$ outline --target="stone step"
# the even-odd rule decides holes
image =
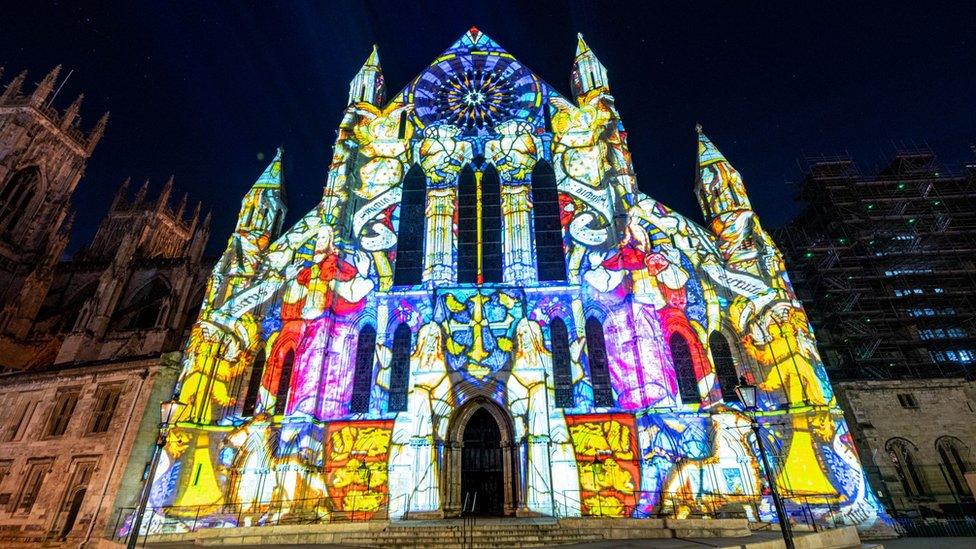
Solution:
[[[409,548],[434,547],[445,549],[455,547],[469,546],[481,548],[531,547],[582,543],[590,541],[598,541],[604,539],[600,534],[575,532],[562,532],[550,535],[526,535],[510,534],[504,535],[473,532],[466,536],[459,532],[453,532],[445,535],[418,537],[383,534],[370,536],[366,535],[346,536],[342,539],[344,544],[360,546],[399,548]]]
[[[460,527],[435,530],[414,531],[410,529],[388,529],[372,532],[351,533],[350,537],[397,538],[413,539],[424,538],[449,538],[464,535],[485,538],[522,538],[527,537],[548,538],[564,536],[584,536],[598,534],[591,531],[586,531],[576,528],[561,528],[541,530],[537,529],[517,531],[501,529],[484,529],[476,526],[472,529],[465,529]]]
[[[435,541],[447,541],[464,538],[481,540],[502,541],[517,541],[521,540],[534,541],[539,541],[561,539],[577,539],[602,538],[600,534],[582,533],[563,533],[552,535],[503,535],[467,534],[458,533],[433,536],[423,536],[425,537],[390,535],[364,535],[344,536],[343,539],[350,542],[355,541],[359,542],[374,541],[405,541],[421,539],[428,542]]]
[[[360,547],[368,547],[396,549],[416,549],[427,548],[450,549],[494,549],[532,547],[549,547],[561,545],[572,545],[595,541],[602,541],[602,537],[587,537],[579,539],[562,539],[540,540],[533,541],[527,540],[515,542],[499,542],[472,540],[459,540],[448,542],[439,542],[433,543],[429,541],[412,540],[399,542],[395,541],[385,541],[381,543],[351,542],[345,540],[342,544]]]
[[[479,520],[475,519],[477,524],[484,527],[529,528],[548,527],[559,526],[559,522],[545,522],[515,523],[501,522],[489,519]],[[443,524],[425,524],[391,523],[390,528],[413,529],[411,530],[428,528],[432,529],[443,528],[453,525],[459,525],[464,522],[460,520],[447,521]]]

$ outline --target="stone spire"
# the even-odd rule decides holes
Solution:
[[[60,125],[61,129],[67,128],[77,121],[79,118],[80,107],[84,98],[84,94],[80,94],[68,107],[65,112]]]
[[[104,134],[109,118],[109,112],[106,112],[98,121],[92,131],[90,132],[88,140],[88,145],[87,149],[89,154],[92,152]]]
[[[111,206],[109,210],[114,210],[125,200],[131,180],[128,176],[122,183],[119,187],[116,193]]]
[[[571,82],[574,95],[578,98],[595,89],[602,89],[609,92],[609,84],[606,69],[586,43],[582,35],[578,33],[578,41]]]
[[[30,104],[35,107],[43,104],[50,95],[54,88],[55,83],[63,66],[58,65],[38,84],[31,96],[30,100]]]
[[[6,85],[4,93],[0,97],[0,101],[7,100],[20,94],[28,72],[24,70],[9,83]]]
[[[201,212],[202,202],[197,202],[194,210],[191,216],[190,226],[191,230],[195,229],[199,221],[200,214]]]
[[[148,187],[149,183],[148,178],[136,193],[134,201],[134,205],[141,205],[144,201],[148,191]]]
[[[175,176],[171,175],[166,182],[158,198],[157,206],[157,210],[161,212],[165,210],[168,206],[168,204],[171,194],[174,182]]]
[[[238,218],[237,227],[237,232],[265,232],[275,238],[280,220],[284,217],[285,211],[283,182],[281,175],[281,165],[283,150],[279,148],[274,158],[244,197]]]
[[[348,104],[353,104],[359,102],[367,102],[381,107],[385,100],[385,86],[376,45],[374,45],[371,54],[351,82],[349,91]]]
[[[188,192],[184,192],[182,197],[177,208],[176,215],[176,219],[179,221],[183,221],[183,219],[188,201]]]
[[[700,123],[696,127],[698,142],[698,161],[695,192],[706,221],[709,222],[716,217],[726,213],[743,210],[752,210],[741,176],[703,132]]]

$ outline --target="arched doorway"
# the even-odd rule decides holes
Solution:
[[[477,514],[491,516],[514,515],[522,499],[518,489],[517,450],[513,440],[511,421],[504,409],[494,402],[482,397],[476,397],[457,410],[452,419],[445,447],[446,451],[443,484],[445,488],[443,512],[445,516],[456,516],[460,514],[467,498],[468,511],[476,500],[474,509]]]
[[[461,466],[462,501],[468,501],[468,510],[473,509],[475,514],[497,516],[504,512],[503,470],[503,450],[501,446],[501,432],[494,418],[485,408],[478,408],[468,421],[464,429]]]

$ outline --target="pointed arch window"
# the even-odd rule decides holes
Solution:
[[[470,166],[465,166],[460,173],[458,185],[458,218],[457,267],[457,283],[475,283],[477,275],[477,263],[478,229],[476,221],[477,217],[477,186],[474,172]]]
[[[532,186],[532,200],[533,224],[539,281],[566,281],[566,269],[557,187],[554,171],[548,162],[541,160],[534,167],[531,178]]]
[[[482,197],[482,265],[483,281],[489,283],[503,283],[503,260],[501,194],[500,179],[494,166],[489,165],[481,177]]]
[[[275,412],[279,414],[286,414],[286,407],[289,390],[291,385],[295,354],[294,350],[289,350],[281,364],[278,383],[276,390]]]
[[[255,411],[261,385],[266,359],[263,343],[253,363],[246,390],[243,402],[242,411],[242,416],[253,416]]]
[[[968,458],[970,452],[963,442],[957,438],[949,436],[943,436],[936,441],[936,446],[951,490],[962,500],[969,502],[973,502],[973,496],[965,477],[966,473],[973,470]]]
[[[907,497],[917,497],[925,495],[927,491],[921,474],[917,466],[915,454],[916,449],[915,445],[903,439],[890,439],[886,445],[886,451],[895,468]]]
[[[555,317],[550,324],[550,332],[552,344],[552,357],[555,392],[555,405],[560,408],[575,407],[571,369],[571,358],[569,350],[569,338],[567,328],[562,318]]]
[[[613,397],[609,374],[605,340],[602,323],[593,316],[586,319],[585,329],[591,377],[594,395],[594,404],[598,407],[608,407],[613,406]]]
[[[403,191],[399,217],[399,232],[395,259],[394,286],[411,286],[421,284],[422,278],[424,255],[423,251],[425,230],[426,177],[419,165],[413,164],[405,176],[403,182]]]
[[[350,413],[364,413],[368,412],[370,392],[373,384],[373,369],[376,340],[376,331],[371,325],[367,325],[361,330],[358,338],[355,359],[355,367],[353,391],[350,407]]]
[[[40,182],[40,172],[38,166],[30,166],[19,170],[9,177],[5,185],[0,191],[0,232],[10,233],[17,219],[25,218],[26,214],[25,209],[29,206],[35,195]]]
[[[159,323],[165,320],[166,305],[171,293],[170,285],[162,277],[157,276],[136,290],[127,300],[125,305],[117,309],[112,316],[111,330],[149,330],[157,327]]]
[[[737,402],[738,398],[735,392],[735,388],[738,384],[739,377],[737,373],[731,349],[727,339],[722,333],[715,331],[709,337],[709,347],[711,351],[712,359],[721,391],[722,397],[725,402]]]
[[[406,323],[402,323],[395,329],[392,349],[389,396],[388,403],[388,412],[400,412],[407,410],[407,400],[409,384],[409,369],[412,335],[409,327]]]
[[[679,333],[673,333],[668,341],[670,349],[680,396],[683,403],[701,403],[701,398],[697,386],[697,380],[694,369],[694,365],[690,347],[685,337]]]

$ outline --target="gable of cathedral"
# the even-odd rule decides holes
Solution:
[[[751,422],[733,390],[743,379],[759,386],[764,420],[787,451],[779,465],[781,488],[798,497],[818,495],[825,510],[841,504],[849,516],[879,520],[877,504],[866,485],[820,360],[810,326],[785,274],[779,253],[751,210],[740,175],[704,134],[698,133],[697,191],[709,228],[703,228],[638,191],[622,122],[614,106],[606,70],[580,36],[572,72],[573,100],[559,95],[482,32],[472,28],[388,102],[378,53],[374,50],[351,84],[320,204],[281,234],[280,155],[246,195],[237,227],[211,279],[200,317],[187,343],[180,392],[179,445],[166,450],[175,468],[158,475],[162,515],[172,506],[244,503],[259,516],[271,499],[323,498],[323,508],[376,512],[457,514],[466,488],[490,478],[492,509],[556,515],[646,516],[679,505],[709,515],[730,504],[762,499],[758,465],[746,432]],[[464,444],[513,449],[492,471],[465,469]]]

